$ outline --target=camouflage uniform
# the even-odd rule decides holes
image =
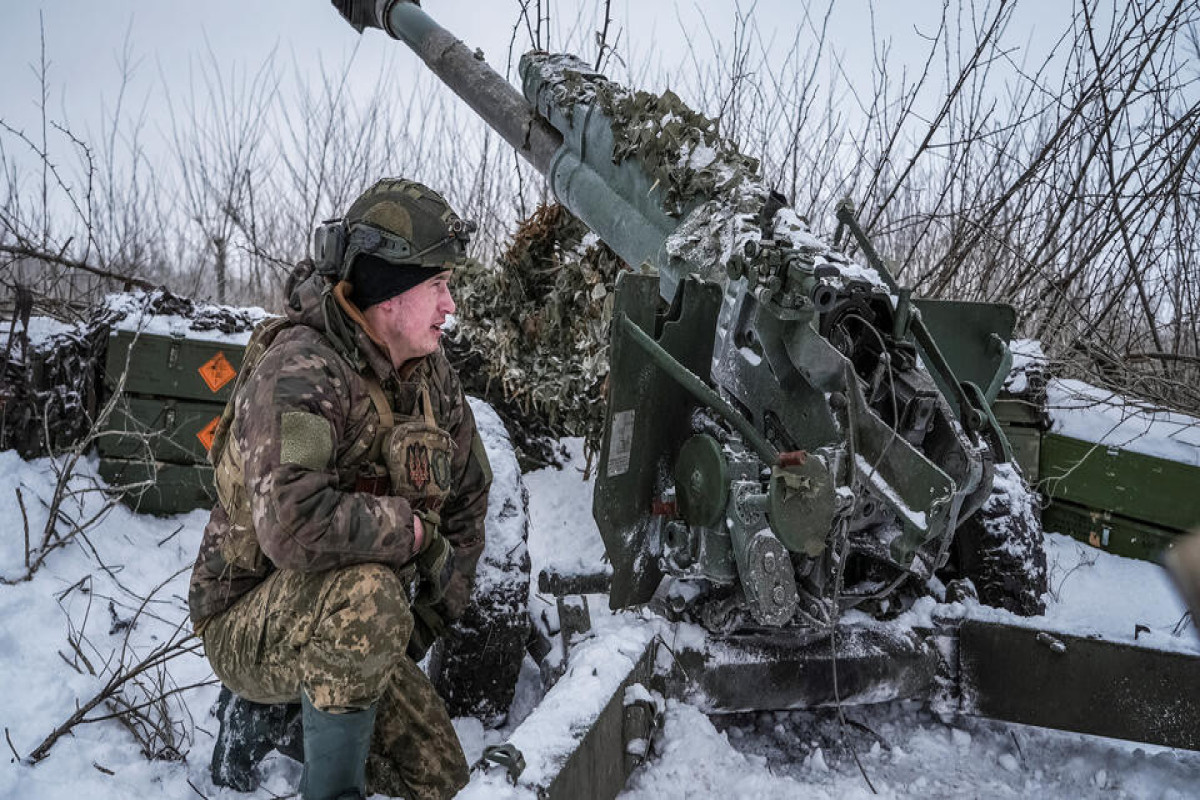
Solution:
[[[460,385],[441,351],[406,365],[401,376],[355,318],[354,310],[316,274],[295,282],[286,311],[289,320],[234,394],[228,447],[239,456],[241,484],[225,490],[206,527],[188,593],[191,615],[214,671],[237,695],[259,703],[296,702],[302,689],[321,710],[361,709],[379,703],[368,768],[371,791],[414,798],[450,797],[467,782],[467,766],[441,699],[404,650],[413,627],[410,560],[414,557],[413,510],[406,499],[391,495],[375,441],[381,418],[371,394],[373,378],[399,421],[418,410],[423,386],[435,421],[451,437],[450,492],[441,508],[441,531],[455,551],[451,588],[438,610],[447,620],[459,617],[467,603],[476,563],[482,550],[490,470]]]

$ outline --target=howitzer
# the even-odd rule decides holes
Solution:
[[[614,310],[608,407],[593,508],[613,569],[611,600],[614,609],[658,598],[670,611],[687,612],[714,631],[795,625],[828,626],[840,610],[867,603],[883,609],[898,586],[923,584],[950,560],[956,529],[978,509],[991,491],[994,465],[1010,459],[1009,446],[989,408],[1011,361],[1006,344],[1016,318],[1008,306],[922,301],[898,285],[858,224],[848,200],[839,205],[833,246],[815,237],[782,196],[765,188],[755,162],[719,136],[716,126],[673,96],[630,92],[572,56],[529,53],[520,60],[523,96],[413,2],[334,3],[357,28],[378,27],[406,43],[546,178],[555,197],[629,264],[643,268],[620,275]],[[870,264],[860,267],[837,248],[851,239]]]

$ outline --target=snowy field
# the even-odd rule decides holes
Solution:
[[[0,571],[0,672],[5,678],[0,707],[11,762],[0,774],[0,798],[115,800],[129,798],[237,798],[246,796],[212,786],[207,769],[216,725],[209,711],[217,694],[205,663],[185,636],[187,575],[207,516],[203,511],[166,519],[137,515],[109,503],[98,487],[94,460],[77,464],[59,510],[61,547],[41,543],[62,462],[25,462],[10,451],[0,453]],[[671,703],[655,755],[635,773],[623,798],[961,798],[1022,797],[1183,798],[1200,796],[1200,754],[971,719],[942,723],[914,703],[848,709],[846,729],[828,712],[765,713],[710,719],[689,706]],[[1158,567],[1090,550],[1063,536],[1046,537],[1052,571],[1048,615],[1029,624],[1130,641],[1138,624],[1150,628],[1138,640],[1163,648],[1198,652],[1196,635]],[[549,566],[567,574],[595,567],[603,553],[590,512],[591,486],[583,481],[579,442],[566,442],[573,458],[567,469],[525,475],[530,501],[530,551],[535,570]],[[99,696],[83,718],[107,718],[116,708],[102,690],[113,675],[157,653],[171,657],[163,670],[154,663],[121,686],[126,703],[172,691],[165,701],[142,709],[147,725],[134,732],[112,718],[78,725],[58,739],[36,766],[23,763],[55,729]],[[476,719],[455,721],[470,760],[486,745],[501,741],[541,698],[539,675],[528,659],[507,730],[486,731]],[[280,755],[265,761],[262,798],[293,794],[300,767]],[[1002,613],[976,606],[940,606],[938,613],[1001,618]],[[909,613],[915,621],[933,611],[933,601],[923,601]],[[505,479],[494,491],[514,494],[516,484]],[[142,748],[156,751],[162,758],[148,761]],[[45,562],[24,580],[41,553]],[[488,798],[480,786],[464,794]]]

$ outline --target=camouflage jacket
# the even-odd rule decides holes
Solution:
[[[230,510],[218,503],[212,511],[193,570],[189,593],[190,615],[199,631],[207,618],[224,610],[277,569],[311,572],[370,562],[401,568],[414,556],[413,513],[407,499],[361,491],[360,477],[369,460],[380,420],[364,376],[375,375],[398,419],[413,412],[423,382],[428,388],[434,419],[453,438],[452,490],[441,510],[441,530],[455,550],[455,580],[468,582],[459,596],[466,597],[484,542],[484,523],[491,473],[459,380],[441,350],[406,366],[402,377],[359,325],[350,322],[316,275],[298,282],[288,299],[287,316],[294,324],[281,330],[230,402],[235,404],[229,440],[240,450],[258,560],[252,565],[230,560],[223,545],[235,532]],[[280,454],[287,449],[288,425],[297,418],[312,420],[315,414],[327,421],[333,450],[322,466]],[[448,616],[457,616],[463,609],[451,609]]]

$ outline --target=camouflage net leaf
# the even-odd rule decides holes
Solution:
[[[512,434],[524,469],[557,462],[550,440],[564,436],[585,437],[587,453],[597,452],[603,422],[605,385],[609,370],[608,340],[617,274],[627,266],[581,222],[558,204],[542,205],[520,225],[495,265],[474,262],[457,278],[458,324],[447,345],[468,392],[480,395],[496,406]]]

